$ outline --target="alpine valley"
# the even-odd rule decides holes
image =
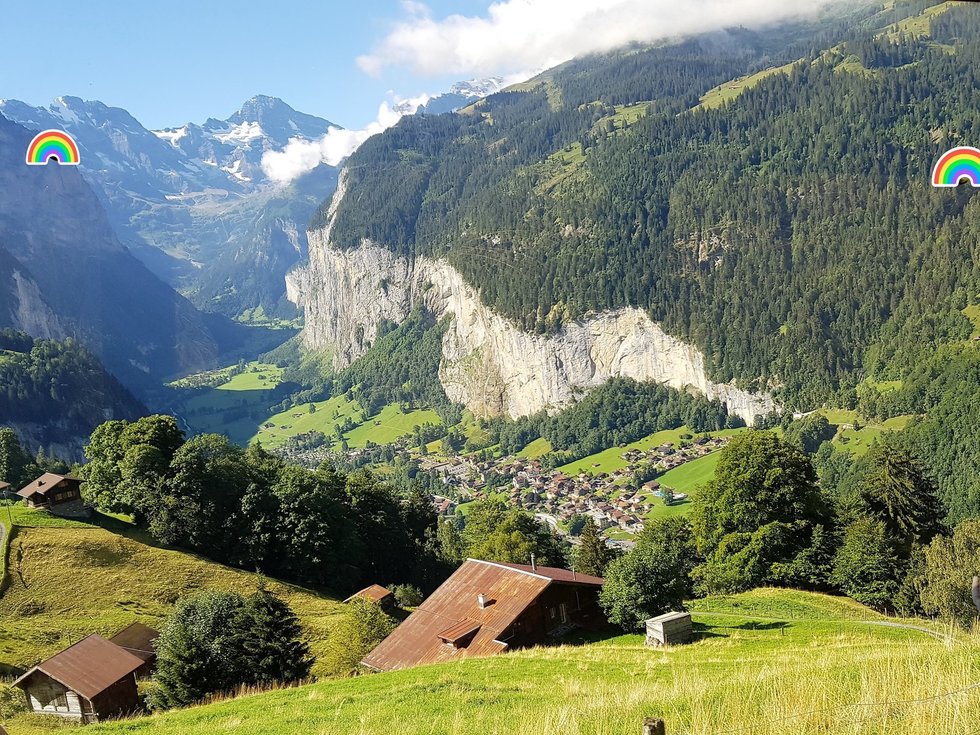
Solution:
[[[151,131],[123,109],[66,95],[40,107],[5,98],[0,113],[0,724],[27,735],[63,732],[52,716],[84,718],[92,735],[333,732],[478,733],[661,733],[690,733],[968,735],[980,717],[977,563],[980,559],[980,162],[954,186],[931,186],[933,167],[952,147],[980,147],[980,3],[935,0],[835,0],[819,10],[599,49],[510,83],[499,77],[461,82],[442,94],[389,105],[390,124],[352,132],[270,96],[253,96],[231,115]],[[533,8],[562,28],[576,24],[579,3],[488,0],[473,18],[414,2],[363,69],[394,64],[414,31],[428,44],[405,68],[420,69],[445,50],[435,32],[487,31],[463,56],[487,55],[491,28]],[[116,656],[123,677],[104,686],[131,707],[100,715],[103,693],[65,683],[89,646]],[[37,131],[62,128],[79,141],[81,166],[24,166],[24,151]],[[602,34],[608,16],[675,3],[607,2],[568,38]],[[99,639],[156,635],[150,650]],[[337,135],[355,141],[338,156],[326,152]],[[302,149],[302,166],[271,166]]]

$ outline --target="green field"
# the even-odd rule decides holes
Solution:
[[[441,425],[441,420],[436,412],[431,410],[415,410],[403,413],[398,405],[388,405],[376,416],[371,418],[350,432],[346,436],[351,447],[363,447],[369,440],[379,444],[385,444],[393,442],[400,437],[412,434],[416,426],[427,424]]]
[[[627,467],[629,462],[621,457],[630,449],[648,450],[666,443],[670,443],[676,445],[680,443],[682,435],[693,435],[692,431],[686,427],[661,431],[629,444],[623,447],[614,447],[563,466],[558,469],[568,475],[575,475],[584,472],[594,475],[605,472],[610,473]],[[711,437],[731,436],[747,429],[733,429],[709,433]]]
[[[269,406],[274,400],[273,392],[281,383],[283,370],[273,365],[249,362],[242,374],[230,376],[231,367],[202,375],[218,379],[227,378],[225,382],[179,402],[174,412],[197,432],[224,434],[237,444],[246,445],[257,439],[270,448],[281,447],[289,438],[314,431],[320,432],[334,440],[337,426],[350,419],[357,425],[344,435],[351,448],[364,447],[369,440],[379,444],[390,443],[425,423],[440,425],[442,421],[434,411],[416,410],[403,413],[398,405],[387,405],[376,415],[362,422],[363,410],[358,402],[342,396],[313,403],[315,411],[311,412],[307,403],[270,415]],[[202,376],[192,376],[171,384],[175,388],[186,388]]]
[[[273,365],[254,362],[246,365],[243,373],[230,377],[231,367],[185,378],[170,384],[176,389],[188,389],[189,397],[177,400],[173,408],[175,414],[197,433],[217,433],[226,435],[234,442],[244,445],[253,437],[263,417],[268,415],[268,407],[273,401],[273,392],[281,382],[283,370]],[[218,386],[202,390],[189,388],[197,379],[213,377],[217,380],[228,378]]]
[[[746,732],[755,735],[906,735],[911,732],[938,735],[966,735],[975,731],[980,711],[980,694],[974,690],[949,695],[978,681],[978,638],[964,635],[948,643],[921,632],[874,625],[881,617],[849,601],[801,592],[764,590],[735,597],[698,601],[694,615],[697,639],[689,645],[659,649],[647,648],[639,635],[621,635],[582,644],[539,648],[488,658],[325,682],[129,721],[88,727],[92,735],[138,734],[169,735],[210,735],[228,732],[240,735],[362,735],[389,732],[395,722],[398,735],[539,735],[543,733],[575,733],[583,735],[627,735],[640,732],[644,716],[664,717],[669,734],[715,735]],[[50,731],[23,720],[24,727],[11,732],[39,735]]]
[[[251,438],[260,440],[264,446],[271,448],[282,446],[288,438],[313,431],[319,431],[333,440],[336,436],[336,427],[349,418],[358,425],[344,435],[351,448],[364,447],[369,440],[379,444],[391,443],[403,436],[412,434],[415,427],[427,423],[439,425],[442,421],[434,411],[424,410],[402,411],[399,405],[393,404],[384,407],[379,414],[361,423],[362,410],[358,402],[349,400],[344,396],[338,396],[331,399],[314,403],[315,411],[311,413],[307,404],[292,408],[270,417]]]
[[[676,502],[666,507],[661,499],[650,496],[655,506],[648,516],[650,518],[659,518],[680,515],[686,515],[692,508],[692,500],[697,494],[696,489],[712,478],[716,467],[721,457],[720,451],[688,462],[661,475],[658,480],[662,485],[673,488],[675,491],[687,494],[688,498],[683,501]]]
[[[234,590],[249,594],[260,583],[257,575],[225,567],[197,556],[147,543],[145,537],[130,525],[101,515],[93,524],[61,519],[42,512],[15,506],[12,510],[15,528],[10,547],[8,587],[0,598],[0,672],[10,667],[25,668],[92,632],[111,635],[137,619],[153,627],[159,626],[179,597],[207,588]],[[300,617],[314,650],[321,650],[330,626],[340,607],[334,598],[292,585],[272,582],[271,588],[286,599]],[[7,524],[7,508],[0,508],[3,524]]]
[[[906,427],[914,417],[909,415],[893,417],[883,421],[867,421],[858,415],[857,411],[840,409],[820,409],[817,413],[824,415],[837,430],[832,442],[839,448],[859,456],[864,455],[873,444],[885,431],[898,431]],[[879,390],[883,391],[899,389],[901,385],[899,381],[876,383]],[[861,427],[857,429],[852,427],[856,424]]]
[[[535,459],[545,455],[553,450],[551,443],[546,439],[540,438],[535,440],[518,452],[517,456],[529,459]]]

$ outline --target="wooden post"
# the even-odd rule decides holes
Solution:
[[[980,577],[974,575],[972,582],[972,600],[980,613]]]
[[[655,718],[645,718],[643,726],[643,735],[666,735],[665,724],[663,720]]]

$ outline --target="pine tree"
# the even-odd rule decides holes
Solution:
[[[943,510],[934,485],[907,451],[889,446],[874,449],[870,457],[871,469],[865,477],[861,490],[861,499],[870,514],[883,521],[889,533],[901,541],[907,553],[913,542],[926,544],[942,529]]]
[[[250,683],[262,684],[295,682],[308,678],[314,659],[310,654],[309,647],[303,639],[303,631],[297,616],[287,604],[273,593],[263,583],[258,591],[249,597],[242,611],[240,625],[243,650],[252,674]]]
[[[33,469],[28,454],[23,448],[18,437],[14,431],[6,426],[0,429],[0,480],[10,483],[14,488],[18,488],[30,481]]]
[[[575,571],[584,574],[602,577],[611,558],[611,554],[594,520],[590,516],[585,522],[580,535],[580,543],[575,552]]]
[[[241,654],[239,627],[233,621],[242,621],[241,613],[246,604],[244,598],[238,593],[209,591],[197,594],[181,601],[162,629],[156,645],[157,655],[157,668],[154,678],[155,687],[151,697],[151,706],[157,710],[190,705],[213,693],[232,690],[246,678],[244,660]]]

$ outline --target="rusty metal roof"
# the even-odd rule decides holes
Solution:
[[[99,635],[93,634],[34,667],[14,682],[16,686],[39,671],[86,699],[91,700],[120,680],[132,674],[144,664],[143,660]]]
[[[136,622],[123,629],[108,640],[113,643],[145,661],[155,657],[155,641],[160,636],[159,632],[139,622]]]
[[[35,494],[44,495],[61,482],[65,480],[81,483],[83,481],[69,475],[61,475],[53,473],[46,473],[19,490],[17,494],[24,498],[28,498]]]
[[[535,574],[557,582],[581,584],[600,587],[605,583],[603,578],[587,575],[564,569],[552,567],[545,567],[538,565],[533,566],[528,565],[504,563],[495,563],[501,566],[531,574]]]
[[[557,582],[589,585],[602,584],[602,579],[580,575],[572,580],[572,573],[554,568],[538,567],[533,572],[529,566],[505,564],[469,559],[392,633],[364,658],[363,663],[374,669],[385,671],[469,657],[492,655],[507,649],[507,644],[498,639],[550,584]],[[441,637],[455,636],[457,646],[445,641]],[[465,629],[472,639],[465,642],[467,636],[459,634]],[[481,593],[485,598],[485,606],[481,607],[479,599]],[[480,626],[473,636],[473,626]]]
[[[373,584],[359,591],[345,600],[345,603],[357,598],[362,598],[370,600],[374,602],[379,603],[388,597],[392,596],[393,593],[378,584]]]

